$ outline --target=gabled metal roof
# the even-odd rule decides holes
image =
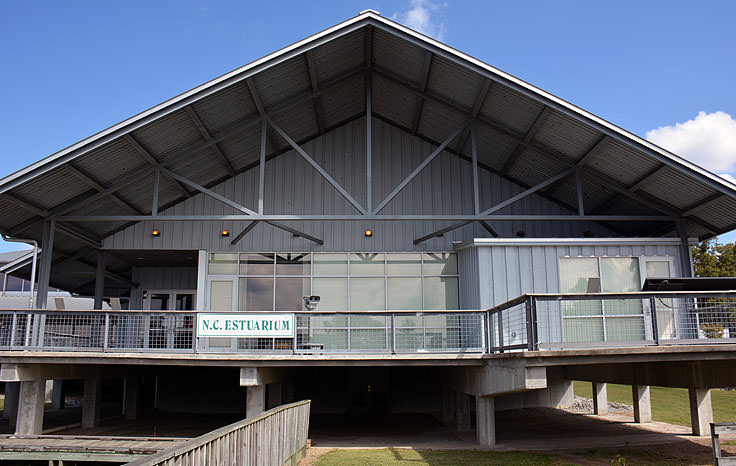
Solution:
[[[301,143],[365,115],[365,79],[372,79],[372,115],[438,145],[450,130],[470,116],[476,119],[479,164],[525,187],[534,186],[576,165],[582,166],[586,213],[604,214],[663,215],[686,218],[688,233],[703,239],[736,228],[736,186],[702,168],[565,101],[459,51],[368,10],[355,17],[215,79],[96,134],[0,180],[0,230],[11,235],[40,238],[40,220],[69,212],[75,215],[140,215],[152,212],[152,167],[161,166],[204,186],[211,186],[259,164],[261,118],[265,113],[294,140]],[[60,224],[60,234],[75,238],[76,244],[63,254],[75,254],[75,247],[98,247],[101,239],[127,224],[122,222]],[[191,188],[170,178],[162,178],[158,200],[162,209],[192,196]],[[564,206],[576,205],[575,181],[565,177],[540,193]],[[673,234],[673,222],[643,224],[629,223],[618,230],[633,237]],[[470,141],[466,131],[446,148],[460,157],[471,158]],[[288,143],[275,133],[268,140],[267,154],[275,156],[289,149]]]

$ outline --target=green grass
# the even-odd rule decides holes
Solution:
[[[676,456],[668,451],[669,446],[653,446],[649,448],[633,448],[614,450],[589,450],[552,454],[514,452],[473,451],[469,450],[435,451],[404,449],[367,449],[333,450],[319,457],[316,462],[316,466],[449,466],[453,465],[474,466],[549,466],[604,465],[614,465],[625,464],[631,466],[676,466],[709,465],[712,458],[708,449],[694,458],[686,455]]]
[[[654,420],[679,425],[690,425],[689,397],[687,389],[675,388],[651,387],[650,393],[652,405],[652,415]],[[715,422],[731,422],[736,421],[736,391],[730,391],[714,389],[711,394],[714,418]],[[608,384],[608,395],[609,401],[631,405],[632,401],[631,387],[626,385]],[[574,394],[588,398],[592,398],[592,388],[590,383],[574,381]]]
[[[514,452],[489,452],[462,450],[440,451],[427,451],[407,449],[366,449],[334,450],[320,457],[316,463],[317,466],[366,466],[370,465],[391,466],[409,465],[414,466],[449,466],[453,465],[476,466],[541,466],[558,464],[551,455]]]

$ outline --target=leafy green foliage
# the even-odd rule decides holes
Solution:
[[[732,243],[724,244],[719,244],[715,238],[700,243],[692,248],[692,256],[695,275],[699,277],[736,277],[736,244]]]

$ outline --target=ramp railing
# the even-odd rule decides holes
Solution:
[[[583,347],[633,346],[675,344],[736,343],[736,292],[628,292],[623,293],[553,294],[527,294],[490,309],[488,318],[489,338],[488,346],[491,352],[550,349],[567,349]]]
[[[166,466],[243,465],[274,466],[291,465],[295,466],[306,451],[309,425],[310,401],[306,400],[277,407],[265,412],[258,416],[231,424],[190,440],[183,444],[126,464],[126,466]]]

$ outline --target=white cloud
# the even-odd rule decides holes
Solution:
[[[736,173],[736,120],[730,115],[722,111],[707,113],[700,111],[696,117],[683,123],[677,123],[672,126],[665,126],[646,132],[646,138],[656,144],[707,169],[717,173],[732,182],[736,180],[731,174]]]
[[[448,7],[448,3],[444,2],[434,2],[430,0],[410,0],[410,8],[405,11],[395,13],[390,19],[398,21],[415,30],[424,34],[435,38],[439,40],[443,40],[446,28],[445,24],[442,19],[444,9]]]

